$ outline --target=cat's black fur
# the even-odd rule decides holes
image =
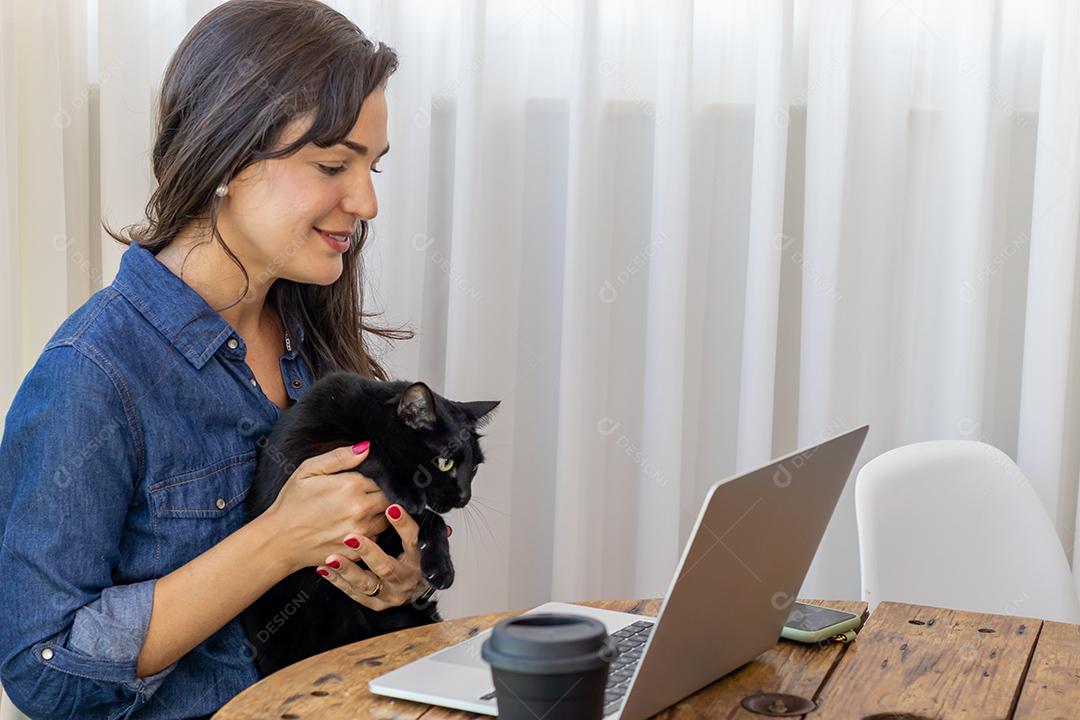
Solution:
[[[376,482],[390,501],[400,505],[418,522],[421,570],[431,584],[441,589],[451,586],[454,576],[445,524],[440,514],[465,505],[471,497],[471,480],[483,458],[476,429],[486,423],[499,401],[455,402],[439,396],[422,383],[371,380],[349,372],[336,372],[319,379],[295,405],[283,413],[269,437],[260,441],[254,481],[246,501],[248,519],[259,516],[273,503],[286,481],[305,458],[366,439],[371,441],[368,457],[355,469]],[[241,615],[256,666],[263,676],[310,656],[355,641],[440,620],[434,599],[375,612],[364,607],[307,567],[278,582]],[[396,558],[402,551],[401,539],[393,528],[386,529],[375,541],[389,555]],[[440,471],[439,458],[454,460],[452,469]]]

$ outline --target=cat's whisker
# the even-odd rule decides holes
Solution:
[[[476,494],[474,493],[472,496],[473,499],[477,499],[485,501],[491,501],[494,499],[487,496]]]
[[[481,513],[479,515],[488,531],[489,534],[492,539],[493,545],[497,546],[498,542],[495,534],[493,530],[491,529],[490,524],[486,517]]]
[[[462,517],[465,525],[465,529],[470,537],[474,536],[472,529],[472,520],[470,515],[467,511],[469,507],[463,508]],[[482,573],[482,563],[477,543],[471,543],[476,570]]]
[[[473,510],[465,509],[469,510],[468,515],[470,520],[470,524],[475,530],[474,536],[476,537],[477,542],[474,543],[474,549],[479,557],[479,547],[483,541],[483,528],[476,518]]]
[[[474,516],[474,511],[468,508],[467,508],[471,526],[475,529],[475,535],[477,542],[473,544],[479,547],[483,539],[480,525],[476,520]]]
[[[500,514],[508,516],[509,513],[485,501],[474,496],[472,501],[485,509],[496,512]]]
[[[498,544],[496,538],[487,521],[477,508],[473,508],[476,518],[482,525],[489,537],[493,546]]]

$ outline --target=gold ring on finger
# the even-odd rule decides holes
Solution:
[[[377,595],[382,589],[383,585],[381,578],[377,578],[377,583],[374,589],[370,592],[364,592],[365,596],[373,597]]]

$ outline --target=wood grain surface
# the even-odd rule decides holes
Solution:
[[[821,693],[818,710],[811,716],[816,720],[884,717],[891,718],[967,718],[982,720],[1010,717],[1041,627],[1041,620],[966,612],[887,602],[877,606],[856,642],[852,643]]]
[[[655,716],[661,720],[728,719],[750,720],[765,717],[741,709],[742,698],[760,692],[793,694],[819,703],[809,719],[886,720],[1018,718],[1048,720],[1080,718],[1080,626],[1007,616],[972,613],[886,602],[878,606],[853,644],[804,645],[780,640],[776,646],[752,661]],[[339,648],[285,668],[243,691],[217,713],[214,720],[330,720],[364,718],[379,720],[459,720],[484,716],[372,695],[367,691],[367,680],[487,629],[522,610],[453,620],[375,638]],[[582,605],[653,616],[659,611],[659,599],[586,602]],[[864,602],[803,600],[862,615],[866,608]]]
[[[1015,718],[1027,720],[1069,720],[1080,716],[1080,626],[1047,621],[1043,623],[1034,654],[1020,696]]]

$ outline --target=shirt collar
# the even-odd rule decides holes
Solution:
[[[234,328],[212,309],[198,293],[157,259],[147,248],[133,241],[122,255],[119,270],[112,283],[113,287],[132,303],[147,320],[197,369],[201,369],[229,337],[239,337]],[[305,337],[302,324],[288,319],[290,337],[294,340],[292,354],[296,352],[297,339],[302,343]]]

